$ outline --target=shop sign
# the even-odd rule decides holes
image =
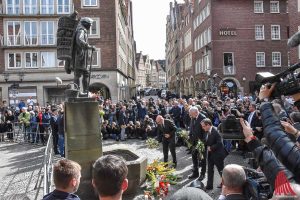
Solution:
[[[92,74],[91,77],[93,79],[109,79],[109,75],[105,74]]]
[[[236,29],[220,29],[219,34],[221,36],[237,36],[237,32]]]

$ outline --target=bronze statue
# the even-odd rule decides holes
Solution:
[[[81,18],[80,21],[77,18],[77,14],[76,12],[69,16],[64,16],[59,19],[57,35],[57,39],[58,59],[65,60],[65,70],[69,75],[74,70],[74,82],[80,90],[80,78],[82,75],[82,96],[87,96],[88,92],[89,81],[91,69],[91,65],[90,66],[90,71],[87,70],[88,64],[88,51],[92,49],[91,58],[91,62],[92,64],[92,57],[93,51],[96,51],[95,47],[88,44],[88,32],[92,25],[93,21],[91,18],[85,17]]]

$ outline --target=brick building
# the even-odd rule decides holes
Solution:
[[[289,0],[288,3],[289,20],[290,28],[290,34],[288,35],[292,36],[295,33],[300,30],[300,0]],[[294,48],[290,50],[290,64],[294,64],[298,62],[300,62],[300,48]]]
[[[91,77],[91,89],[99,91],[106,98],[111,97],[114,102],[120,99],[128,99],[135,91],[135,44],[133,36],[132,15],[132,4],[130,0],[117,0],[113,1],[109,0],[98,1],[94,0],[81,1],[77,1],[68,0],[64,1],[54,0],[15,0],[9,1],[3,0],[1,5],[0,24],[1,43],[0,56],[0,69],[3,74],[0,78],[1,99],[5,99],[9,100],[10,104],[18,103],[19,99],[26,99],[31,96],[35,101],[43,105],[47,102],[54,103],[64,101],[64,91],[67,85],[72,82],[73,74],[67,75],[64,71],[63,62],[57,60],[56,45],[56,34],[58,18],[63,15],[69,15],[76,9],[81,17],[90,17],[94,19],[93,26],[89,33],[89,43],[96,46],[97,50],[93,56],[93,69]],[[57,85],[55,77],[59,77],[62,81],[62,85]],[[11,85],[18,85],[17,89],[13,89]]]
[[[245,0],[199,0],[187,1],[179,6],[175,1],[175,5],[170,7],[170,14],[167,21],[167,36],[166,53],[170,46],[177,46],[180,50],[180,46],[176,42],[180,37],[174,38],[175,31],[170,31],[170,27],[175,27],[176,22],[173,18],[184,15],[184,10],[188,7],[192,6],[192,54],[192,65],[193,73],[191,77],[182,76],[181,73],[172,73],[174,67],[169,61],[172,57],[167,53],[166,57],[167,63],[168,79],[173,87],[178,80],[186,79],[185,83],[181,80],[180,89],[185,95],[192,94],[193,89],[198,93],[202,91],[208,91],[215,90],[219,88],[226,92],[232,92],[236,94],[246,92],[252,92],[255,85],[255,74],[260,71],[267,71],[275,73],[283,70],[288,64],[288,57],[286,44],[288,36],[288,24],[287,1],[275,1],[263,0],[259,1]],[[183,11],[183,14],[178,14],[175,10]],[[181,9],[176,9],[175,6],[180,7],[186,7]],[[179,28],[176,29],[189,29],[184,27]],[[184,66],[180,63],[180,67]],[[186,67],[183,71],[187,71]]]

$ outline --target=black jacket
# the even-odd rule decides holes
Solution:
[[[202,120],[205,119],[205,116],[202,114],[200,112],[196,120],[192,118],[190,124],[190,131],[189,136],[190,134],[190,139],[193,145],[195,145],[199,139],[205,142],[206,138],[206,134],[202,128],[201,123]]]
[[[286,169],[286,167],[281,164],[276,157],[272,151],[267,147],[262,145],[260,141],[258,140],[251,140],[247,145],[250,151],[252,151],[261,169],[266,177],[268,181],[272,186],[274,189],[275,183],[275,181],[278,173],[283,170],[289,180],[295,180],[292,178],[294,178],[292,173]]]
[[[230,194],[226,196],[225,200],[247,200],[247,198],[242,194]]]
[[[164,119],[164,125],[158,125],[157,129],[158,131],[158,135],[162,134],[161,135],[163,136],[163,140],[175,140],[175,133],[177,129],[176,126],[173,121],[166,119]],[[166,138],[165,139],[164,134],[169,134],[171,135],[170,138]]]
[[[80,200],[80,199],[77,195],[73,194],[60,191],[56,190],[54,190],[54,191],[48,194],[43,197],[43,200],[61,200],[59,199],[64,200]]]
[[[206,145],[209,146],[210,146],[211,150],[210,153],[208,150],[208,157],[210,157],[213,159],[223,159],[226,157],[226,153],[224,147],[221,136],[215,127],[212,127],[211,133],[208,133]]]
[[[261,112],[264,131],[264,136],[267,140],[270,147],[280,162],[289,170],[293,173],[297,182],[300,183],[300,149],[296,145],[288,136],[284,131],[281,126],[281,124],[278,117],[275,113],[273,107],[271,103],[265,102],[260,107]]]
[[[179,106],[175,107],[176,106],[172,107],[173,108],[169,111],[173,120],[175,121],[179,121],[181,118],[182,111],[180,107]]]

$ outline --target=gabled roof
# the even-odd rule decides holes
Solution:
[[[142,54],[143,53],[136,53],[136,67],[139,68],[139,64]]]
[[[147,55],[143,56],[144,63],[145,63],[147,59]]]

